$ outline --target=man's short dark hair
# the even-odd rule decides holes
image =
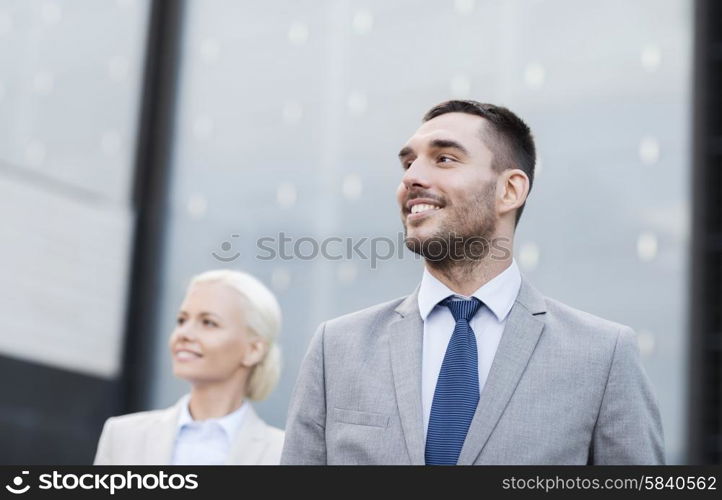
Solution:
[[[436,105],[423,116],[423,123],[444,114],[458,112],[480,116],[486,120],[488,126],[482,127],[482,139],[493,154],[492,168],[498,172],[512,168],[518,168],[525,172],[529,179],[529,192],[533,184],[536,156],[534,140],[530,130],[525,122],[507,108],[487,103],[482,103],[471,100],[451,100]],[[515,223],[517,224],[525,207],[525,202],[517,210]]]

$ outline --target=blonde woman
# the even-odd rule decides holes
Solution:
[[[283,431],[267,425],[255,412],[249,400],[262,400],[275,388],[280,372],[280,352],[276,343],[281,321],[280,308],[273,294],[258,280],[246,273],[226,270],[204,272],[192,279],[177,317],[177,323],[169,341],[173,362],[174,375],[191,383],[191,391],[168,409],[142,412],[108,419],[101,434],[94,463],[121,465],[149,464],[158,465],[279,464],[284,437]]]

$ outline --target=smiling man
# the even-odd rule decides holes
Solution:
[[[660,417],[651,387],[641,365],[633,329],[572,308],[539,293],[520,272],[513,257],[514,233],[534,179],[535,147],[531,132],[524,122],[506,108],[472,101],[447,101],[428,111],[422,124],[398,154],[404,171],[397,193],[408,248],[424,257],[425,267],[420,285],[411,295],[322,323],[313,338],[299,375],[289,411],[282,464],[661,464],[664,460]]]

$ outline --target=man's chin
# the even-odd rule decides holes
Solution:
[[[411,228],[411,230],[407,227],[405,234],[405,241],[408,248],[411,245],[416,245],[420,246],[429,243],[433,239],[437,238],[439,236],[432,232],[433,231],[420,230],[417,228]]]
[[[420,255],[425,256],[430,246],[437,247],[440,243],[445,247],[445,240],[432,232],[424,231],[407,231],[405,237],[405,246],[411,251]]]
[[[428,261],[437,263],[475,260],[480,260],[489,254],[491,237],[471,236],[463,233],[459,235],[445,230],[440,230],[435,232],[414,230],[408,231],[408,227],[404,241],[407,248],[411,251],[423,257]]]

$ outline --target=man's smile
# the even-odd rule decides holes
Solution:
[[[408,201],[405,205],[406,220],[410,222],[420,220],[433,215],[438,211],[443,209],[441,203],[433,199],[427,198],[416,198]]]

